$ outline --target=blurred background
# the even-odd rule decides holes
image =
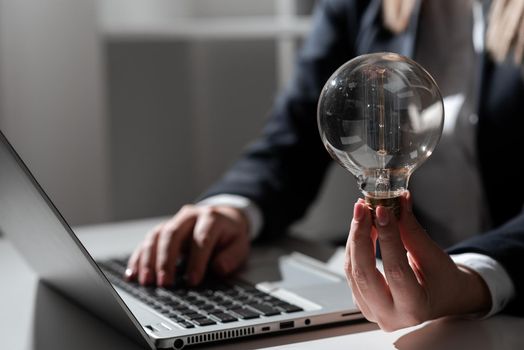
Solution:
[[[67,220],[74,226],[173,214],[185,203],[191,202],[237,158],[247,144],[257,136],[280,89],[284,87],[292,73],[296,53],[309,30],[315,0],[142,0],[0,0],[0,126]],[[292,229],[312,239],[331,239],[347,231],[357,187],[351,175],[334,165],[321,195],[306,219]]]

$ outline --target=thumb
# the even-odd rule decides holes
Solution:
[[[249,254],[250,246],[249,241],[246,239],[236,238],[238,239],[233,239],[226,245],[221,247],[214,257],[212,265],[214,271],[220,275],[224,276],[229,274],[233,272],[239,268],[247,259]]]
[[[406,249],[417,264],[418,266],[427,270],[433,268],[436,261],[441,261],[442,257],[447,255],[429,236],[417,220],[412,211],[412,198],[410,192],[406,191],[401,198],[401,213],[399,223],[401,238]]]

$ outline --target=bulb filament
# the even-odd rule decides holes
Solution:
[[[377,195],[382,196],[389,193],[390,189],[390,178],[389,169],[377,169],[376,172],[376,183],[375,187]]]
[[[379,132],[379,146],[377,152],[380,162],[380,166],[383,170],[386,167],[385,162],[385,156],[387,153],[385,143],[386,145],[385,136],[385,111],[384,88],[384,75],[386,70],[383,68],[377,70],[379,77],[378,91],[379,97],[379,102],[377,106],[378,110],[379,124],[378,122]]]

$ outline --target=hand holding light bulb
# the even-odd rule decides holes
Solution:
[[[400,198],[400,215],[399,220],[383,206],[377,206],[374,225],[370,211],[362,199],[355,203],[354,214],[346,247],[345,271],[355,302],[367,319],[378,324],[384,331],[391,331],[448,315],[485,315],[491,308],[491,296],[489,290],[482,277],[472,270],[455,264],[448,254],[432,241],[425,231],[418,223],[411,210],[411,198],[407,191]],[[375,266],[375,246],[378,239],[380,244],[384,271],[384,276]]]
[[[491,302],[489,291],[481,277],[471,270],[457,266],[447,254],[431,240],[411,212],[411,200],[407,188],[410,176],[432,153],[440,138],[444,117],[443,102],[435,81],[419,64],[405,57],[391,53],[377,53],[357,57],[340,67],[327,82],[321,94],[318,109],[318,126],[323,143],[332,157],[355,176],[365,199],[356,202],[346,249],[346,275],[351,286],[354,300],[368,320],[378,323],[382,329],[390,331],[446,315],[487,312]],[[380,244],[385,276],[376,269],[375,256],[377,239]]]

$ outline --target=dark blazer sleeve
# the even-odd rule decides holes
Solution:
[[[301,217],[317,194],[331,159],[321,143],[316,120],[317,102],[322,87],[332,73],[341,65],[354,56],[355,39],[358,31],[360,14],[366,3],[357,1],[326,0],[319,2],[313,16],[313,28],[299,55],[293,78],[288,87],[276,102],[267,124],[258,140],[251,145],[244,154],[220,180],[204,193],[203,198],[222,193],[241,195],[254,201],[262,211],[264,223],[262,230],[262,235],[283,233],[291,223]]]
[[[524,222],[524,211],[522,213],[502,226],[487,233],[462,242],[447,251],[451,254],[470,252],[477,252],[489,256],[501,264],[508,273],[515,287],[515,298],[509,303],[508,303],[504,312],[522,316],[524,316]]]

